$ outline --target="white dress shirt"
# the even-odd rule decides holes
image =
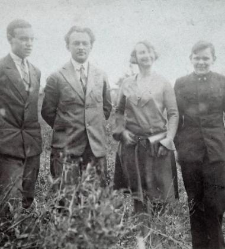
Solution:
[[[23,78],[22,75],[21,67],[22,61],[23,60],[12,52],[10,52],[10,55],[14,62],[16,66],[16,67],[18,70],[20,74],[21,78]],[[27,61],[28,60],[24,59],[26,70],[29,76],[29,73]]]
[[[72,58],[71,57],[71,61],[73,65],[78,79],[80,80],[80,69],[83,64],[84,70],[84,73],[87,78],[88,74],[88,61],[87,61],[82,64],[80,63],[79,63]]]

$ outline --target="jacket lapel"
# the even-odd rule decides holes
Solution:
[[[5,72],[8,77],[13,84],[14,86],[17,90],[20,95],[23,99],[25,102],[27,98],[27,93],[25,89],[25,87],[19,72],[17,69],[15,64],[13,60],[9,54],[5,59],[6,60],[5,65]]]
[[[62,69],[60,71],[63,76],[66,80],[79,95],[84,101],[84,93],[81,84],[76,75],[76,73],[73,66],[71,62],[68,62],[68,63],[64,65]]]
[[[89,63],[88,70],[87,85],[86,96],[88,96],[90,94],[94,87],[96,82],[98,81],[97,79],[99,75],[96,69]]]
[[[35,68],[28,62],[29,73],[30,77],[30,85],[29,94],[26,102],[26,106],[28,106],[28,104],[32,102],[31,100],[35,95],[33,94],[35,91],[38,85],[39,85],[38,80],[38,76],[37,76]]]
[[[126,89],[125,87],[125,92],[124,92],[126,96],[129,100],[131,102],[135,105],[137,106],[139,102],[140,98],[139,94],[138,96],[139,90],[137,84],[137,78],[136,80],[137,75],[136,75],[132,77],[131,78],[129,82],[129,85],[128,83]]]
[[[153,93],[157,91],[154,89],[158,89],[159,88],[158,79],[157,75],[153,72],[150,77],[149,80],[149,84],[143,85],[141,91],[140,99],[139,103],[141,107],[145,106],[149,101],[153,101],[154,104],[155,102]],[[150,83],[151,81],[151,85]]]

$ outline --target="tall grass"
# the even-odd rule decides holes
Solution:
[[[94,169],[90,168],[80,177],[75,185],[69,183],[63,184],[66,178],[62,177],[61,186],[57,192],[53,191],[54,187],[57,183],[53,181],[49,175],[49,161],[51,134],[50,128],[41,120],[43,140],[43,152],[41,158],[41,165],[39,177],[36,186],[36,200],[30,209],[24,210],[18,205],[10,207],[11,215],[0,220],[0,248],[7,248],[68,249],[134,249],[160,248],[173,249],[181,249],[190,248],[190,232],[188,216],[188,210],[186,202],[186,197],[179,171],[178,170],[180,193],[180,200],[168,206],[163,214],[154,217],[137,215],[133,215],[132,201],[129,194],[124,194],[119,191],[113,191],[112,184],[104,188],[100,187],[100,183],[98,178]],[[114,159],[117,146],[111,135],[112,126],[112,122],[110,119],[106,124],[108,143],[108,153],[107,160],[109,173],[112,179],[114,168]]]

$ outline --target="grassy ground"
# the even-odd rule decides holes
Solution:
[[[180,249],[191,248],[190,237],[190,230],[185,193],[178,166],[180,200],[168,207],[163,215],[155,217],[141,217],[132,215],[133,209],[130,195],[113,191],[111,186],[104,189],[99,187],[99,183],[95,177],[95,173],[91,171],[83,176],[76,186],[70,185],[65,187],[61,186],[60,190],[57,194],[53,194],[51,190],[54,185],[50,177],[49,170],[49,158],[50,150],[51,130],[41,118],[40,120],[42,128],[43,142],[43,152],[41,156],[41,166],[39,176],[36,187],[36,201],[32,208],[26,212],[18,207],[11,207],[13,216],[0,222],[0,248],[45,248],[54,249],[58,248],[89,249],[144,249],[149,248],[154,249],[158,248],[175,249]],[[108,139],[108,170],[111,177],[113,177],[115,153],[117,146],[111,135],[112,123],[110,119],[106,124]],[[60,208],[58,204],[63,199],[65,203],[64,208]]]

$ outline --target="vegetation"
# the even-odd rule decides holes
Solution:
[[[41,120],[43,139],[43,152],[41,158],[41,165],[40,172],[36,187],[36,200],[30,209],[24,210],[18,205],[10,206],[12,216],[0,221],[0,248],[15,248],[72,249],[142,249],[153,248],[179,249],[190,248],[190,232],[186,197],[179,171],[178,172],[179,178],[180,200],[172,205],[167,207],[165,212],[160,216],[152,217],[148,216],[144,217],[140,215],[133,215],[133,209],[130,195],[117,191],[113,191],[112,184],[105,188],[101,188],[94,169],[88,168],[76,185],[72,184],[64,184],[65,178],[61,182],[59,191],[55,192],[53,187],[58,183],[52,181],[49,171],[49,162],[51,131],[49,127]],[[111,179],[113,178],[115,152],[117,145],[111,136],[112,124],[111,119],[106,125],[108,140],[108,168]],[[67,169],[65,164],[65,169],[64,174]]]

